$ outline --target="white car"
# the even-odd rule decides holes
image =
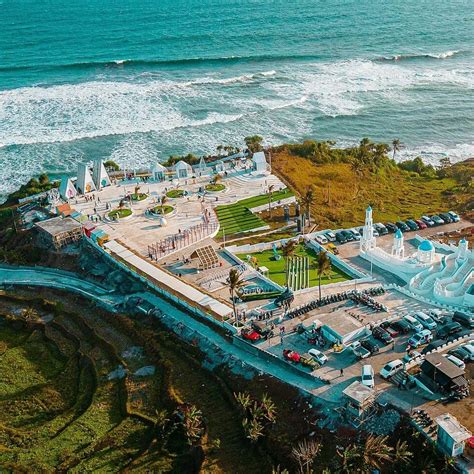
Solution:
[[[465,363],[461,360],[453,355],[447,354],[442,355],[458,367],[464,370],[465,368]]]
[[[359,240],[361,239],[361,235],[358,229],[356,228],[352,228],[348,231],[353,235],[355,240]]]
[[[423,327],[419,321],[412,316],[410,315],[405,315],[403,318],[410,326],[413,329],[417,332],[421,332],[423,329]]]
[[[459,222],[460,220],[460,219],[459,215],[452,211],[449,211],[448,214],[453,220],[455,222]]]
[[[396,373],[403,369],[403,363],[401,360],[397,359],[388,363],[381,369],[380,374],[382,378],[387,379],[391,377]]]
[[[316,235],[314,238],[316,241],[317,242],[322,245],[325,244],[329,243],[328,242],[327,238],[322,234],[318,234],[320,235]]]
[[[426,329],[433,330],[437,328],[437,325],[435,321],[429,316],[423,312],[419,311],[418,311],[416,312],[415,312],[414,316]]]
[[[375,227],[374,225],[373,227],[373,235],[374,237],[378,237],[380,236],[378,231]]]
[[[374,371],[372,366],[370,365],[365,365],[362,367],[361,378],[361,383],[366,386],[370,388],[374,388],[375,384],[374,377]]]
[[[336,240],[336,236],[334,232],[330,231],[326,231],[324,234],[328,241],[331,242],[335,242]]]
[[[469,359],[470,361],[474,361],[474,342],[472,341],[469,342],[462,345],[461,344],[461,348],[467,351],[470,355]]]
[[[320,351],[316,349],[311,349],[307,352],[321,365],[323,365],[328,362],[328,360],[327,356]]]

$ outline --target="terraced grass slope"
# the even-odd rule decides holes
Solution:
[[[221,227],[218,236],[221,237],[225,231],[226,238],[228,236],[253,230],[267,225],[264,221],[250,211],[250,209],[260,206],[268,204],[270,197],[266,194],[245,199],[229,205],[218,206],[216,209],[217,216]],[[272,193],[271,202],[275,202],[293,196],[293,193],[287,189]]]

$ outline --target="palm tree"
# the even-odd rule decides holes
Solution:
[[[240,392],[238,393],[234,393],[234,396],[237,402],[242,406],[245,411],[250,407],[251,403],[251,399],[249,394],[245,392]]]
[[[395,447],[394,452],[394,462],[397,462],[403,465],[404,465],[408,464],[413,456],[413,453],[408,450],[408,445],[406,441],[402,441],[398,440]]]
[[[187,409],[184,415],[183,425],[188,441],[191,445],[198,440],[202,436],[204,429],[203,423],[202,412],[194,405]]]
[[[310,187],[306,192],[303,197],[302,200],[303,207],[305,210],[306,215],[308,219],[308,225],[310,225],[310,207],[313,201],[314,197],[314,191],[313,187]]]
[[[222,176],[220,174],[216,174],[213,178],[212,180],[212,184],[216,184],[220,181],[222,180]]]
[[[250,421],[247,417],[243,419],[242,424],[247,437],[253,444],[263,435],[263,430],[264,428],[262,423],[257,419],[253,417]]]
[[[268,395],[268,394],[264,393],[262,397],[261,404],[263,411],[263,417],[266,418],[269,422],[273,422],[275,421],[276,411],[276,405]]]
[[[27,307],[22,313],[22,317],[28,322],[33,322],[38,320],[39,319],[39,315],[37,311],[32,307]]]
[[[227,285],[228,285],[232,303],[233,307],[233,312],[236,323],[238,323],[238,318],[236,310],[235,300],[234,296],[243,285],[244,283],[240,276],[238,270],[232,267],[229,272],[229,276],[227,280]]]
[[[322,276],[330,271],[331,267],[331,262],[328,256],[326,251],[320,251],[316,259],[316,268],[318,276],[319,298],[321,302],[321,280]]]
[[[401,142],[399,139],[395,139],[392,141],[393,159],[395,160],[396,153],[401,150],[402,146]]]
[[[218,145],[216,148],[218,152],[218,155],[221,156],[222,151],[224,147],[222,146],[224,145]]]
[[[393,448],[387,445],[388,436],[379,436],[369,435],[362,448],[362,458],[365,466],[380,469],[383,464],[392,461],[392,456]]]
[[[282,255],[283,255],[285,262],[285,280],[286,286],[288,289],[288,261],[289,259],[295,252],[297,244],[296,241],[292,240],[288,240],[286,243],[281,246]]]
[[[358,458],[360,458],[360,455],[356,446],[351,445],[341,450],[337,448],[336,449],[337,454],[341,457],[341,465],[340,467],[342,472],[349,474],[355,472]]]
[[[269,202],[268,200],[269,212],[269,216],[271,219],[271,208],[272,196],[274,188],[274,185],[270,185],[268,188],[268,196]]]
[[[294,459],[298,462],[301,474],[310,474],[312,466],[316,457],[320,451],[321,447],[321,443],[314,440],[310,440],[304,439],[303,441],[299,442],[297,446],[292,448],[292,455]]]
[[[164,215],[164,205],[167,201],[167,199],[168,199],[166,195],[162,195],[160,200],[161,206],[161,214]]]

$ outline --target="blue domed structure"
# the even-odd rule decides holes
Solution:
[[[432,243],[428,240],[424,240],[418,247],[418,249],[419,251],[430,252],[434,250],[434,247]]]
[[[403,235],[400,229],[398,229],[394,236],[395,239],[402,239],[403,237]]]

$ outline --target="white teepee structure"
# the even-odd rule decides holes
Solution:
[[[111,181],[103,163],[103,161],[99,159],[94,160],[93,169],[93,179],[96,189],[100,190],[102,188],[110,185]]]
[[[96,188],[93,180],[87,165],[85,164],[78,164],[78,171],[77,178],[76,187],[79,193],[83,194],[91,192],[96,190]]]
[[[59,193],[62,199],[66,201],[73,198],[77,195],[77,191],[72,182],[70,178],[66,176],[63,176],[61,180],[61,181],[59,189]]]

